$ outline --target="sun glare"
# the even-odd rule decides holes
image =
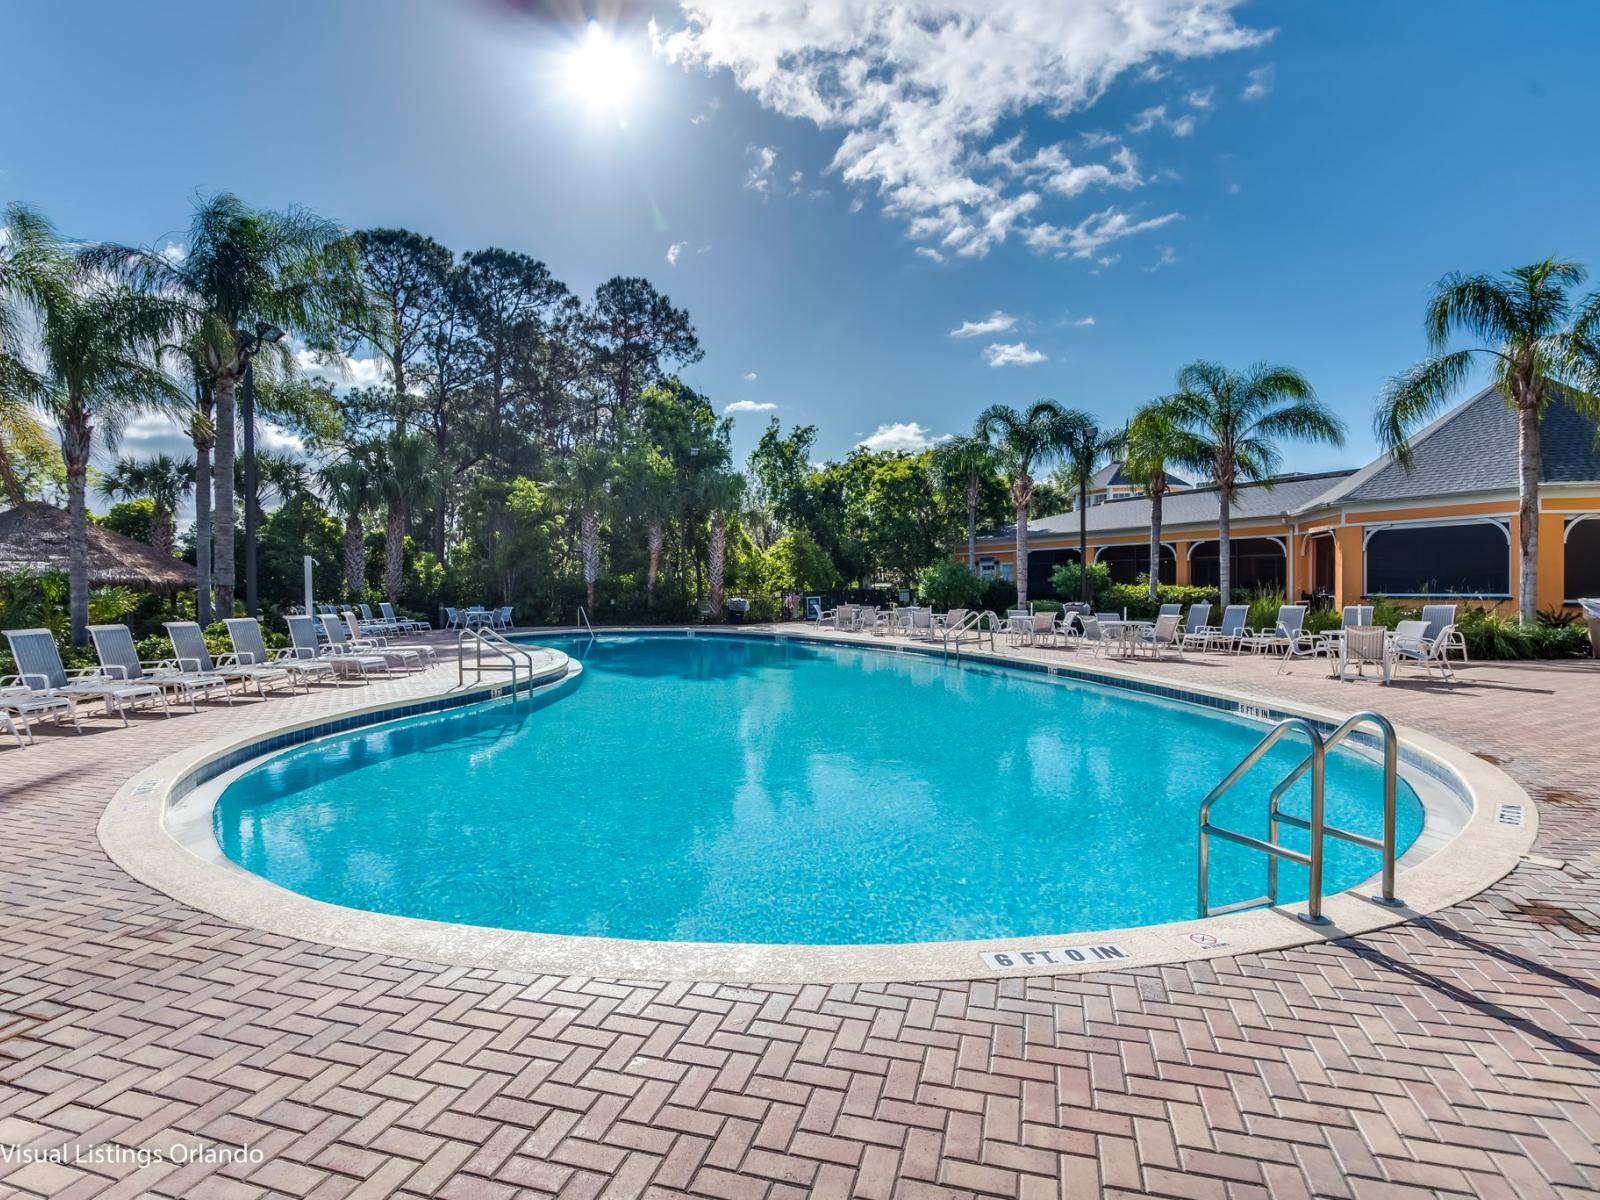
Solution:
[[[638,65],[629,49],[619,43],[597,23],[590,21],[582,40],[569,53],[564,76],[569,90],[590,109],[615,112],[621,109],[631,94],[637,81]]]

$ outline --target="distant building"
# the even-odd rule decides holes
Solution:
[[[1359,470],[1293,475],[1239,488],[1231,520],[1232,579],[1236,589],[1280,589],[1292,598],[1327,597],[1337,606],[1380,595],[1411,601],[1436,598],[1515,605],[1518,579],[1517,422],[1498,392],[1491,387],[1460,404],[1415,436],[1410,470],[1385,455]],[[1543,467],[1540,494],[1538,608],[1558,608],[1600,591],[1600,433],[1594,421],[1558,400],[1549,406],[1542,427]],[[1214,586],[1218,583],[1217,497],[1213,486],[1202,486],[1168,495],[1164,503],[1159,579],[1163,582]],[[1109,564],[1113,579],[1130,583],[1149,569],[1150,502],[1140,494],[1128,495],[1114,472],[1107,480],[1107,498],[1088,509],[1089,559]],[[1051,598],[1050,572],[1062,561],[1077,561],[1078,516],[1072,512],[1029,522],[1029,597]],[[1007,526],[986,532],[978,540],[979,574],[1015,578],[1015,528]]]
[[[1111,500],[1143,496],[1143,486],[1129,477],[1120,461],[1114,461],[1096,471],[1086,492],[1090,506],[1095,506]],[[1174,473],[1168,472],[1169,488],[1174,492],[1189,489],[1192,485]]]

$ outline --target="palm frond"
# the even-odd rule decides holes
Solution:
[[[1443,350],[1453,330],[1461,329],[1485,342],[1498,345],[1512,338],[1521,323],[1515,295],[1503,282],[1485,274],[1466,274],[1455,272],[1445,276],[1437,285],[1426,312],[1425,327],[1430,346],[1436,351]]]
[[[1382,391],[1374,420],[1374,431],[1380,445],[1405,467],[1412,462],[1410,439],[1415,430],[1439,413],[1470,375],[1472,350],[1461,350],[1433,356],[1422,361],[1406,372],[1389,380]]]

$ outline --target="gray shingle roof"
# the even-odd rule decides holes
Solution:
[[[1509,491],[1517,487],[1518,441],[1517,418],[1496,389],[1489,387],[1460,404],[1413,438],[1413,465],[1408,471],[1386,455],[1354,475],[1344,487],[1335,489],[1322,502],[1350,501],[1355,502],[1422,499],[1469,493]],[[1542,482],[1600,482],[1600,450],[1596,446],[1596,423],[1559,398],[1548,405],[1542,424]]]
[[[1136,482],[1124,472],[1122,462],[1114,460],[1101,468],[1091,477],[1091,489],[1104,488],[1111,486],[1135,486]],[[1186,488],[1191,485],[1178,475],[1169,473],[1168,478],[1171,485],[1176,488]]]
[[[1350,470],[1315,474],[1279,477],[1271,486],[1259,484],[1241,486],[1232,515],[1235,522],[1281,515],[1304,507],[1350,476]],[[1106,502],[1088,509],[1088,529],[1091,534],[1111,532],[1148,533],[1150,526],[1150,501],[1143,496]],[[1215,523],[1218,515],[1218,499],[1213,485],[1167,495],[1163,504],[1163,527]],[[1029,533],[1031,538],[1078,533],[1079,521],[1077,511],[1029,520]],[[982,541],[1011,541],[1015,536],[1014,524],[983,533]]]

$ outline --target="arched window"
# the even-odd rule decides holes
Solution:
[[[1113,582],[1121,584],[1135,584],[1140,575],[1148,572],[1150,557],[1149,542],[1101,547],[1093,560],[1107,565]],[[1162,544],[1159,582],[1165,584],[1174,583],[1176,578],[1176,565],[1174,552],[1170,546]]]
[[[1600,514],[1591,514],[1573,519],[1567,524],[1564,551],[1564,598],[1571,603],[1580,598],[1600,597]]]
[[[1284,547],[1278,540],[1270,538],[1230,538],[1230,583],[1234,589],[1283,591],[1287,580],[1287,561]],[[1220,587],[1219,542],[1212,540],[1195,543],[1191,548],[1191,579],[1194,586]]]
[[[1508,529],[1496,521],[1478,521],[1452,524],[1391,526],[1368,530],[1365,549],[1366,595],[1413,596],[1509,596],[1511,588],[1511,551]]]
[[[1078,552],[1076,548],[1032,550],[1028,553],[1029,595],[1031,599],[1054,599],[1058,597],[1051,581],[1051,574],[1057,566],[1064,562],[1078,562]]]

